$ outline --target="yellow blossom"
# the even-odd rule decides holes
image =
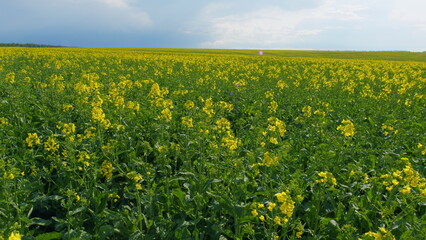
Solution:
[[[76,127],[74,123],[66,123],[62,125],[62,129],[61,131],[66,135],[70,135],[74,133],[75,133],[76,129]]]
[[[138,181],[142,180],[142,177],[138,174],[134,176],[133,179],[135,182],[140,182]]]
[[[194,108],[195,105],[193,101],[189,100],[187,100],[184,106],[185,106],[186,109],[190,109]]]
[[[160,99],[164,95],[168,93],[168,90],[166,89],[161,89],[159,85],[157,84],[159,83],[154,83],[151,87],[150,93],[147,95],[150,96],[152,98],[160,97]]]
[[[340,124],[337,128],[337,130],[341,130],[342,134],[346,137],[350,137],[355,135],[355,128],[353,123],[349,120],[343,120],[341,126]]]
[[[134,111],[139,111],[140,109],[140,104],[138,102],[128,101],[126,107],[129,109],[136,110]]]
[[[188,117],[183,117],[181,118],[182,120],[182,125],[187,126],[185,127],[192,128],[193,126],[193,119]]]
[[[126,127],[125,126],[121,124],[117,124],[116,127],[117,130],[120,131],[124,131]]]
[[[400,191],[401,193],[406,194],[410,193],[411,192],[411,188],[410,185],[407,185],[403,187]]]
[[[276,206],[278,204],[271,202],[269,203],[268,204],[268,209],[269,211],[273,211],[273,210]]]
[[[59,148],[59,144],[58,144],[53,136],[49,136],[49,137],[45,143],[44,141],[44,147],[46,151],[49,151],[53,152],[58,150]]]
[[[9,124],[9,120],[8,119],[4,117],[0,117],[0,126],[3,125],[8,125]]]
[[[169,108],[167,108],[161,111],[161,115],[160,117],[161,119],[165,119],[166,121],[170,121],[172,118],[172,113]]]
[[[103,162],[101,166],[101,173],[107,180],[111,178],[112,177],[112,173],[113,169],[112,163],[106,160],[104,161]]]
[[[329,183],[333,185],[333,186],[337,185],[337,181],[336,178],[334,178],[333,174],[329,172],[320,172],[319,171],[318,176],[322,178],[315,181],[318,183]]]
[[[277,83],[277,88],[281,89],[281,90],[289,86],[282,80],[279,80]]]
[[[18,232],[12,232],[8,239],[9,240],[21,240],[21,236],[22,237],[20,233]]]
[[[11,73],[6,74],[5,81],[9,83],[14,83],[15,81],[15,73],[13,72],[9,72]]]
[[[269,153],[270,152],[265,152],[264,155],[263,161],[263,165],[267,166],[268,167],[276,165],[279,163],[279,158],[278,156],[274,156]]]
[[[291,217],[293,213],[295,203],[288,194],[288,192],[281,192],[274,195],[277,197],[278,202],[282,203],[281,204],[280,209],[281,212],[289,217]]]
[[[304,106],[302,109],[302,111],[306,117],[309,117],[307,118],[311,117],[312,113],[312,107],[310,106]]]
[[[382,227],[379,227],[379,232],[371,232],[371,231],[364,234],[366,236],[373,237],[374,239],[375,240],[396,240],[396,239],[389,231]]]
[[[275,224],[280,225],[281,225],[281,218],[279,216],[275,216],[274,219]]]
[[[278,141],[277,138],[273,137],[272,136],[269,140],[271,143],[276,145],[277,143],[278,145]]]
[[[253,209],[251,212],[251,213],[254,217],[258,216],[258,213],[256,209]]]
[[[82,162],[83,161],[88,160],[90,159],[90,155],[85,151],[81,151],[77,156],[78,159],[77,160],[78,162]]]
[[[220,101],[219,104],[220,108],[228,112],[231,112],[234,108],[233,104],[228,103],[223,101]]]
[[[31,147],[35,145],[40,145],[41,143],[40,139],[37,134],[38,133],[28,133],[28,136],[25,141],[26,141],[26,142],[29,148],[30,147]]]
[[[271,101],[270,106],[267,107],[269,108],[271,112],[275,113],[278,108],[278,103],[275,101]]]
[[[232,152],[237,149],[240,142],[239,139],[234,137],[235,136],[229,135],[226,137],[222,138],[222,143],[221,145],[226,148],[230,151]]]
[[[63,104],[62,107],[63,111],[66,112],[70,111],[74,109],[73,105],[69,104]]]

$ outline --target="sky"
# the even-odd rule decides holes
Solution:
[[[83,47],[136,47],[246,49],[330,50],[349,50],[384,51],[400,50],[409,51],[426,51],[426,0],[235,0],[75,0],[0,0],[0,43],[31,43]]]

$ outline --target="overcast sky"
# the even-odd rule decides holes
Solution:
[[[34,43],[86,47],[159,47],[265,49],[348,50],[397,50],[426,51],[426,0],[244,0],[113,0],[0,0],[0,43]]]

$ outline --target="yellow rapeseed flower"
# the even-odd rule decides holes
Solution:
[[[251,212],[251,213],[254,217],[258,216],[258,213],[256,209],[253,209]]]
[[[288,193],[288,191],[284,192],[283,192],[275,194],[279,203],[281,203],[280,209],[281,213],[286,215],[289,217],[291,217],[293,213],[294,207],[295,202],[291,199],[291,197]]]
[[[35,145],[40,145],[41,143],[40,139],[37,134],[38,133],[28,133],[28,136],[25,141],[26,141],[26,142],[29,148],[30,147],[31,147]]]
[[[9,240],[21,240],[21,236],[22,237],[20,233],[18,232],[12,232],[8,239]]]
[[[270,137],[269,141],[273,144],[276,144],[274,145],[278,144],[278,142],[277,138],[273,137]]]
[[[161,111],[161,115],[160,118],[162,119],[166,119],[164,120],[168,121],[172,120],[172,113],[169,108],[167,108]]]
[[[9,83],[14,83],[15,81],[15,73],[13,72],[9,72],[11,73],[6,74],[5,81]]]
[[[269,203],[268,204],[268,209],[269,211],[273,211],[273,210],[276,206],[278,204],[271,202]]]
[[[304,106],[302,109],[303,114],[307,117],[308,117],[308,118],[312,116],[312,107],[310,106]]]
[[[106,160],[104,161],[103,162],[101,166],[101,173],[107,180],[111,178],[113,174],[112,175],[113,168],[112,163]]]
[[[318,183],[329,183],[333,185],[333,186],[337,185],[337,181],[336,178],[334,178],[333,174],[329,172],[320,172],[319,171],[318,176],[322,178],[315,181]]]
[[[188,117],[183,117],[181,118],[182,120],[182,125],[187,126],[185,127],[192,128],[193,126],[193,119]]]
[[[3,125],[8,125],[9,124],[9,120],[8,119],[4,117],[0,117],[0,126]]]
[[[74,109],[73,105],[69,104],[63,104],[62,107],[63,111],[66,112],[70,111]]]
[[[279,158],[278,156],[274,156],[269,152],[265,152],[264,154],[263,163],[260,165],[264,165],[268,167],[276,165],[279,163]]]
[[[341,130],[342,134],[346,137],[350,137],[355,135],[355,128],[353,123],[349,120],[344,120],[340,123],[343,123],[337,127],[337,130]]]
[[[49,136],[46,142],[44,142],[44,147],[46,151],[50,151],[53,152],[58,150],[59,148],[59,144],[58,144],[53,136]]]
[[[186,109],[190,109],[194,108],[195,105],[193,101],[189,100],[187,100],[184,105],[184,106]]]
[[[274,219],[275,224],[280,225],[281,225],[281,218],[279,216],[275,216]]]
[[[227,135],[229,136],[222,138],[222,146],[227,148],[232,152],[237,149],[240,142],[241,141],[237,138],[229,134]]]

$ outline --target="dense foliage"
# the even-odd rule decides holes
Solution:
[[[130,239],[420,239],[426,236],[426,121],[426,63],[308,58],[295,58],[250,54],[222,54],[115,49],[45,49],[1,48],[0,54],[0,235],[5,239]]]

